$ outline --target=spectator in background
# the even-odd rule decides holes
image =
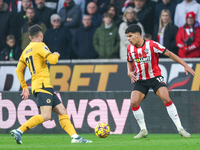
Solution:
[[[145,33],[144,30],[143,25],[138,21],[136,12],[134,10],[132,7],[128,7],[125,11],[123,15],[123,21],[125,21],[121,23],[119,28],[120,44],[120,59],[125,60],[127,59],[127,47],[130,43],[127,39],[127,37],[125,33],[125,31],[129,25],[134,24],[135,24],[139,25],[142,31],[142,35],[141,36],[143,37]]]
[[[196,16],[194,12],[191,11],[186,14],[186,24],[184,26],[180,27],[177,33],[176,38],[176,44],[179,49],[178,53],[179,57],[184,58],[191,58],[200,57],[200,28],[199,26],[195,26],[195,20]]]
[[[9,11],[12,12],[12,13],[14,16],[23,9],[22,6],[22,0],[11,0],[9,4]],[[35,7],[35,4],[34,0],[30,0],[31,4],[32,5],[28,7]]]
[[[115,5],[116,9],[116,15],[122,15],[121,10],[121,5],[122,7],[121,1],[124,1],[122,0],[110,0],[110,4],[111,4]]]
[[[185,18],[186,14],[187,13],[191,11],[193,11],[196,15],[196,19],[199,23],[200,21],[200,4],[197,3],[196,0],[184,0],[176,6],[174,20],[174,24],[178,27],[180,28],[182,25],[183,27],[186,22]]]
[[[6,47],[1,51],[0,56],[0,60],[7,61],[11,60],[10,61],[18,60],[21,54],[21,49],[16,44],[14,35],[8,35],[6,39]]]
[[[58,52],[60,55],[60,59],[70,59],[71,53],[71,41],[72,37],[71,33],[67,27],[62,25],[61,24],[61,19],[59,15],[57,14],[53,14],[50,19],[52,27],[47,30],[44,37],[44,40],[43,40],[46,45],[48,45],[48,46],[52,53],[54,52]]]
[[[27,8],[31,7],[31,1],[29,0],[22,0],[22,4],[21,2],[22,7],[21,11],[17,13],[16,20],[17,25],[16,30],[17,30],[16,33],[16,41],[17,45],[21,45],[21,39],[19,38],[21,33],[20,30],[21,32],[21,28],[26,22],[26,17],[27,19],[26,14],[26,12]]]
[[[22,26],[21,31],[21,35],[20,33],[21,39],[21,47],[22,51],[24,50],[29,43],[30,42],[29,35],[28,31],[31,26],[37,24],[41,26],[43,30],[43,33],[44,35],[47,29],[45,25],[45,24],[38,20],[37,19],[35,16],[35,12],[34,9],[29,7],[28,9],[27,7],[26,14],[26,23]]]
[[[92,23],[95,27],[99,27],[101,25],[102,21],[102,15],[97,12],[97,7],[96,3],[92,2],[90,2],[89,4],[88,2],[87,9],[88,14],[92,17]]]
[[[153,11],[152,11],[146,7],[145,8],[145,4],[146,0],[134,0],[134,6],[135,4],[134,10],[136,11],[137,15],[137,17],[139,21],[143,26],[145,31],[145,33],[151,34],[152,36],[153,32]]]
[[[79,6],[75,4],[73,0],[65,0],[66,6],[61,9],[59,13],[59,15],[61,18],[61,23],[65,24],[63,25],[69,28],[73,36],[74,36],[75,33],[79,27],[79,25],[81,18],[81,10]]]
[[[6,45],[6,39],[7,35],[12,34],[14,34],[15,33],[14,26],[15,25],[13,21],[14,19],[11,14],[8,10],[8,5],[6,3],[5,4],[3,0],[0,0],[0,53]]]
[[[47,28],[50,28],[50,19],[51,15],[55,12],[50,8],[49,8],[44,5],[45,1],[46,0],[35,0],[35,2],[36,6],[34,10],[35,10],[35,17],[39,19],[38,20],[44,23]]]
[[[176,46],[176,36],[178,29],[178,27],[173,24],[171,18],[170,11],[167,9],[163,9],[160,14],[159,23],[159,25],[156,25],[154,28],[153,40],[164,46],[171,51],[177,55],[178,55],[178,48]],[[162,55],[160,55],[160,58],[167,58],[166,56]]]
[[[146,0],[145,5],[146,9],[147,8],[154,14],[156,4],[162,0]]]
[[[25,23],[26,19],[26,12],[27,8],[31,7],[31,1],[29,0],[22,0],[21,3],[22,7],[21,11],[17,13],[17,23],[18,29],[21,28],[24,23]]]
[[[174,16],[176,5],[175,3],[171,2],[171,0],[163,0],[155,6],[154,19],[154,26],[158,24],[159,24],[159,18],[160,14],[163,9],[168,9],[170,11],[171,15],[172,22],[174,20]]]
[[[146,40],[152,40],[152,35],[148,34],[145,34],[143,38]]]
[[[123,14],[125,12],[126,8],[131,7],[135,8],[133,7],[135,7],[134,2],[134,0],[126,0],[124,3],[124,4],[121,10]]]
[[[109,13],[107,12],[103,14],[103,21],[100,27],[95,31],[93,39],[93,43],[95,50],[98,53],[99,57],[97,58],[119,58],[119,41],[120,41],[118,33],[118,29],[115,24],[112,20],[113,16]]]
[[[12,0],[4,0],[4,1],[8,6]]]
[[[58,0],[45,0],[45,6],[53,10],[53,12],[55,12],[56,14],[58,5]],[[63,6],[62,5],[62,7],[63,7]]]
[[[180,3],[185,0],[172,0],[176,2],[176,4]],[[200,0],[196,0],[197,3],[200,3]]]
[[[150,11],[154,11],[155,7],[156,3],[157,4],[156,0],[146,0],[145,5],[145,7],[149,9]],[[122,11],[124,14],[125,9],[129,7],[129,6],[134,8],[135,7],[134,0],[126,0],[124,3],[123,8],[122,6]]]
[[[96,3],[97,7],[97,12],[102,15],[107,11],[107,8],[110,2],[109,0],[85,0],[86,2],[86,6],[90,3],[92,2]],[[87,7],[85,11],[86,11],[86,14],[90,13],[88,12]]]
[[[80,6],[82,14],[82,17],[84,15],[85,11],[85,6],[86,6],[85,4],[85,0],[74,0],[75,4]],[[58,5],[57,12],[58,14],[61,8],[66,6],[66,4],[65,0],[58,0]]]
[[[82,21],[83,26],[80,27],[76,33],[72,41],[72,45],[74,53],[76,54],[78,59],[90,59],[97,58],[98,56],[97,52],[94,50],[93,41],[93,36],[96,30],[96,26],[95,28],[92,24],[92,20],[90,15],[84,15]]]
[[[118,14],[117,16],[117,12],[116,8],[117,10],[116,5],[113,4],[109,4],[107,10],[107,12],[112,14],[113,16],[113,20],[116,24],[118,28],[121,23],[122,21],[122,19]]]

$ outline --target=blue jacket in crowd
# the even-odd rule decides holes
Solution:
[[[93,36],[96,30],[96,29],[97,28],[92,25],[88,27],[83,27],[83,24],[77,31],[72,41],[72,46],[74,51],[78,58],[79,59],[86,59],[97,58],[98,56],[98,55],[94,49],[93,42]]]
[[[102,23],[102,15],[98,13],[96,13],[96,14],[92,16],[92,22],[95,27],[100,27]]]
[[[65,26],[60,26],[59,28],[55,29],[52,28],[52,27],[47,30],[44,37],[44,42],[49,48],[52,53],[55,52],[59,52],[60,54],[60,59],[70,59],[71,55],[71,43],[72,35],[69,29]]]

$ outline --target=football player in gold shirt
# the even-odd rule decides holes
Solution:
[[[70,135],[72,139],[71,143],[92,143],[92,141],[84,139],[77,134],[67,114],[67,112],[64,106],[55,94],[50,82],[48,66],[47,67],[46,61],[49,61],[50,64],[56,64],[59,58],[60,54],[57,52],[51,53],[48,47],[43,42],[43,37],[42,28],[38,25],[33,25],[29,30],[29,37],[31,40],[30,44],[26,47],[22,53],[17,66],[16,72],[22,88],[23,90],[21,95],[24,100],[28,99],[29,95],[29,90],[27,85],[25,81],[23,72],[27,65],[29,69],[32,76],[32,83],[31,83],[33,95],[36,97],[37,105],[40,108],[41,114],[32,117],[25,123],[17,129],[10,130],[10,134],[16,139],[17,144],[22,144],[21,137],[24,132],[29,129],[33,127],[46,121],[51,119],[51,114],[52,110],[59,115],[59,122],[62,128]]]

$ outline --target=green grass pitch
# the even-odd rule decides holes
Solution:
[[[23,134],[22,139],[23,144],[21,145],[16,144],[14,138],[8,134],[0,134],[0,150],[8,150],[12,149],[19,150],[200,150],[200,134],[192,134],[190,138],[184,138],[177,134],[149,134],[148,138],[137,139],[133,139],[134,134],[109,135],[107,138],[99,138],[94,134],[79,134],[85,138],[93,141],[93,143],[85,144],[86,143],[76,144],[71,144],[71,138],[66,134]]]

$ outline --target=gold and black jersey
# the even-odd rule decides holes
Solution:
[[[49,71],[48,67],[46,63],[47,59],[50,63],[51,64],[56,64],[58,60],[58,55],[53,55],[50,51],[48,47],[42,42],[30,42],[30,44],[26,47],[22,53],[17,66],[16,72],[19,79],[21,85],[23,89],[29,88],[28,87],[24,79],[23,71],[27,65],[28,69],[29,68],[32,78],[32,84],[31,82],[32,91],[39,92],[43,90],[41,88],[45,87],[46,88],[52,88],[51,84],[50,83]]]

